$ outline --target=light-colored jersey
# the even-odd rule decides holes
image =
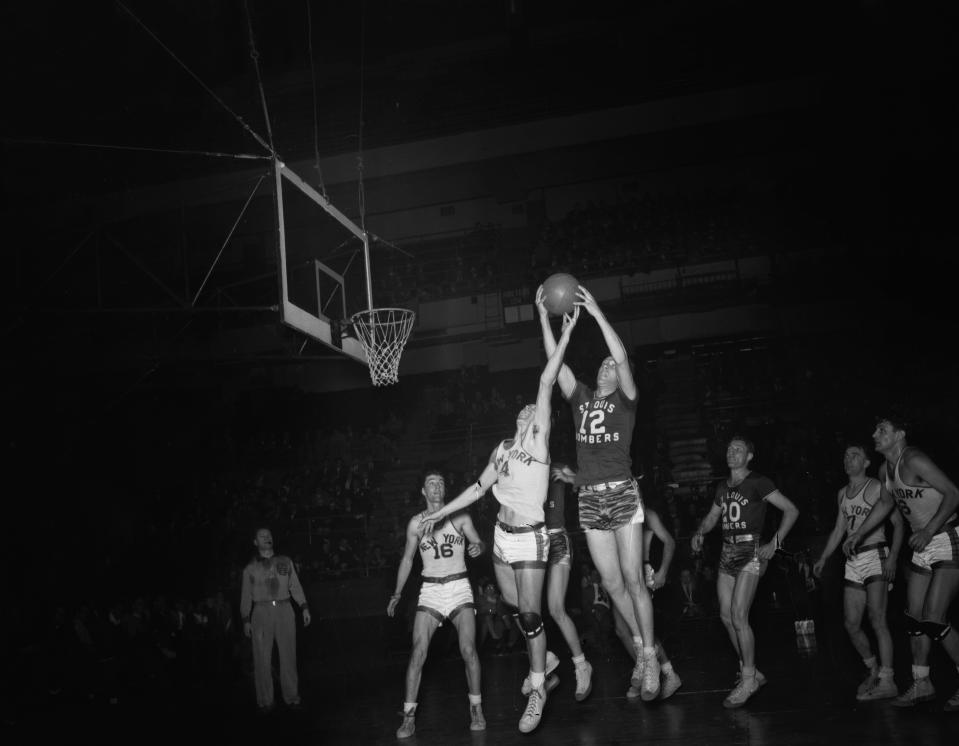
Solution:
[[[500,442],[490,458],[494,465],[498,476],[492,488],[494,495],[499,503],[511,509],[521,516],[534,522],[544,522],[544,503],[546,499],[549,481],[549,461],[539,461],[511,439]]]
[[[465,555],[466,541],[465,536],[454,526],[452,519],[448,518],[440,525],[435,527],[433,531],[429,536],[425,536],[420,540],[419,549],[423,565],[423,577],[441,578],[466,571]]]
[[[877,480],[869,477],[852,496],[848,485],[839,490],[840,508],[845,521],[847,534],[851,534],[867,518],[880,496],[881,485]],[[876,543],[883,543],[887,541],[885,524],[883,523],[878,526],[867,536],[862,539],[861,546],[870,545]]]
[[[887,489],[893,496],[901,512],[908,522],[913,531],[918,531],[925,527],[938,511],[943,499],[943,493],[929,485],[919,486],[906,484],[901,478],[900,469],[902,458],[906,451],[905,448],[896,463],[891,476],[888,461],[886,465],[886,483]]]

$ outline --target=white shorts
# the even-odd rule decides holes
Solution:
[[[959,526],[951,526],[934,536],[929,543],[922,551],[913,553],[911,564],[912,571],[925,574],[931,573],[934,569],[945,568],[955,569],[959,567]]]
[[[550,539],[544,522],[532,526],[510,527],[497,520],[494,532],[494,559],[515,569],[534,568],[546,568],[550,547]]]
[[[861,588],[873,582],[883,580],[883,562],[889,555],[888,547],[884,542],[867,546],[858,550],[856,554],[845,562],[845,585]]]
[[[424,581],[420,590],[417,607],[418,612],[422,611],[434,617],[442,624],[444,620],[448,618],[452,619],[462,608],[475,609],[472,588],[468,577],[462,577],[445,583]]]

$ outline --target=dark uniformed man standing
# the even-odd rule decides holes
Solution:
[[[296,659],[296,635],[295,616],[290,597],[301,607],[304,626],[309,626],[311,618],[304,594],[291,559],[287,556],[274,554],[272,533],[269,528],[261,527],[256,530],[253,542],[258,554],[243,570],[240,610],[245,635],[252,639],[256,698],[260,713],[269,713],[274,707],[274,690],[271,669],[274,642],[278,650],[281,689],[284,701],[289,707],[300,707]]]

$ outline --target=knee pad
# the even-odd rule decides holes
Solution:
[[[942,641],[949,633],[952,627],[948,622],[944,623],[940,623],[924,620],[920,622],[923,633],[934,641]]]
[[[915,637],[919,637],[926,633],[921,621],[913,617],[906,611],[904,614],[904,624],[906,633],[910,636]]]
[[[520,612],[518,615],[518,623],[524,634],[528,638],[533,638],[539,635],[543,630],[543,623],[540,615],[532,612]]]

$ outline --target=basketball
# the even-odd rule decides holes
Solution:
[[[550,314],[556,316],[574,312],[574,303],[578,300],[576,294],[579,283],[577,279],[568,273],[557,273],[550,276],[543,282],[544,298],[545,307]]]

